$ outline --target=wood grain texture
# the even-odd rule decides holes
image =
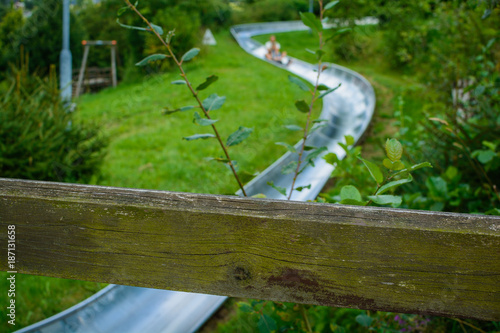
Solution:
[[[0,193],[1,257],[6,258],[7,225],[16,224],[17,271],[21,273],[202,293],[365,309],[430,314],[500,321],[500,217],[296,202],[105,187],[5,179],[0,179]],[[0,269],[7,270],[6,260],[2,259]]]

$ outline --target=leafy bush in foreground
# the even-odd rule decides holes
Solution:
[[[72,123],[73,116],[68,107],[63,104],[59,96],[58,83],[53,65],[49,77],[43,79],[35,75],[30,75],[28,71],[28,60],[26,59],[19,68],[12,67],[12,72],[9,77],[10,85],[0,96],[0,177],[73,182],[88,182],[100,165],[106,143],[96,127],[86,126]]]

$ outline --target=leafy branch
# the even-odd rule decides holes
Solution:
[[[188,141],[200,139],[216,138],[225,155],[225,159],[219,159],[229,166],[244,196],[247,195],[240,179],[237,173],[235,162],[231,158],[229,154],[228,147],[239,144],[250,135],[253,130],[249,128],[241,127],[235,132],[228,137],[226,144],[222,139],[215,125],[217,120],[211,118],[209,112],[219,109],[225,103],[225,97],[221,97],[214,93],[202,101],[199,96],[199,91],[204,90],[219,78],[214,75],[207,77],[206,81],[194,88],[192,83],[189,80],[183,68],[183,63],[191,60],[201,51],[197,48],[194,48],[185,53],[180,60],[175,56],[170,43],[175,34],[174,30],[168,32],[165,40],[162,36],[164,33],[162,28],[152,23],[146,18],[141,13],[137,8],[138,0],[133,4],[128,0],[124,0],[127,6],[120,9],[117,16],[121,15],[129,8],[138,15],[148,27],[136,27],[123,24],[117,18],[117,23],[126,28],[145,31],[152,33],[160,40],[167,50],[168,54],[157,54],[151,55],[136,64],[138,66],[143,66],[153,61],[162,60],[166,58],[172,58],[180,73],[182,80],[172,82],[172,84],[185,84],[193,96],[198,106],[188,106],[177,109],[164,111],[164,114],[169,114],[186,111],[195,108],[199,108],[205,117],[203,119],[196,111],[194,115],[194,122],[201,126],[211,126],[214,134],[198,134],[183,138]]]
[[[293,178],[291,188],[287,198],[290,201],[294,190],[300,191],[306,188],[310,188],[310,185],[306,186],[295,187],[296,182],[298,177],[305,168],[309,165],[314,166],[313,160],[328,149],[325,147],[312,147],[305,145],[309,135],[322,126],[322,120],[311,121],[311,116],[315,103],[337,89],[341,85],[330,88],[320,83],[320,77],[322,72],[328,68],[323,63],[323,59],[325,52],[323,49],[327,40],[324,39],[324,31],[322,22],[325,12],[339,3],[339,1],[333,1],[323,6],[323,0],[319,0],[320,12],[319,19],[312,13],[300,13],[302,22],[318,34],[318,50],[312,51],[316,56],[318,61],[317,70],[317,75],[313,89],[311,90],[306,83],[297,77],[289,76],[290,82],[296,85],[303,90],[311,93],[311,99],[309,103],[304,100],[297,100],[295,103],[297,110],[307,114],[305,128],[287,127],[292,130],[303,130],[302,142],[298,151],[292,146],[281,143],[276,143],[283,145],[292,153],[296,153],[298,156],[297,160],[290,163],[283,168],[282,173],[287,174],[293,172]],[[268,184],[271,186],[286,196],[286,189],[276,187],[272,184]],[[304,155],[307,150],[308,152],[307,156]]]
[[[367,206],[373,203],[380,205],[392,205],[394,208],[402,204],[402,197],[395,195],[387,195],[386,193],[413,181],[412,172],[425,167],[433,167],[429,162],[425,162],[406,167],[401,160],[403,153],[403,147],[399,141],[395,139],[388,139],[385,145],[386,157],[383,161],[383,166],[388,170],[383,173],[379,166],[359,156],[359,152],[356,153],[356,158],[361,161],[372,179],[376,182],[377,186],[372,195],[368,196],[368,201],[363,200],[361,193],[354,185],[347,185],[342,187],[340,193],[340,199],[339,203],[343,204]],[[340,167],[340,161],[335,153],[329,153],[324,158],[329,163]],[[354,140],[351,136],[346,136],[346,144],[340,144],[348,156],[350,154],[349,146],[354,145]]]

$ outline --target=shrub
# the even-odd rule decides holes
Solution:
[[[29,64],[31,72],[37,70],[40,75],[46,75],[49,71],[50,65],[59,65],[59,59],[62,46],[62,2],[57,0],[41,1],[26,22],[18,32],[14,43],[15,57],[8,60],[12,61],[18,57],[19,46],[23,45],[25,50],[36,60]],[[77,16],[71,13],[70,22],[70,44],[73,60],[73,67],[76,67],[80,63],[82,55],[81,41],[84,37],[84,31]]]
[[[15,60],[16,40],[24,24],[24,19],[21,11],[12,9],[4,9],[0,11],[0,81],[4,78],[3,76],[8,67],[8,62]]]
[[[57,77],[53,65],[48,77],[43,79],[35,75],[30,75],[28,69],[28,59],[22,60],[20,68],[12,67],[12,72],[8,78],[10,85],[0,96],[0,177],[63,181],[70,182],[88,182],[98,169],[102,159],[106,141],[99,133],[98,128],[91,126],[83,126],[72,122],[73,115],[68,108],[61,101],[59,94]]]
[[[308,5],[309,1],[305,0],[284,1],[278,0],[260,0],[246,3],[236,10],[233,16],[235,23],[264,22],[276,21],[299,20],[299,12],[308,12]]]

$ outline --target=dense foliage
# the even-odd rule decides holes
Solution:
[[[36,70],[41,75],[46,75],[49,71],[50,65],[59,65],[59,58],[62,45],[62,5],[61,1],[55,0],[46,0],[48,1],[39,2],[29,17],[23,17],[22,11],[10,8],[4,11],[4,16],[0,18],[0,74],[0,80],[8,68],[8,63],[11,63],[18,59],[21,46],[36,60],[29,63],[30,71]],[[73,67],[79,66],[82,55],[81,40],[85,37],[85,32],[77,16],[72,13],[70,18],[71,22],[70,37],[70,45],[73,57]]]
[[[83,126],[72,122],[73,115],[68,108],[61,102],[58,87],[58,81],[53,67],[49,75],[45,80],[28,72],[28,59],[18,68],[13,67],[8,79],[9,85],[6,92],[1,92],[0,99],[0,153],[0,177],[73,182],[88,182],[100,164],[106,143],[99,133],[98,128],[90,126]]]
[[[418,126],[412,125],[420,119],[397,123],[401,128],[400,136],[409,148],[408,153],[413,158],[425,157],[432,160],[440,175],[428,174],[421,183],[426,185],[416,189],[420,194],[408,197],[408,205],[413,208],[467,212],[499,213],[500,196],[497,188],[500,177],[500,154],[497,148],[500,143],[499,93],[500,89],[499,63],[500,49],[499,39],[500,7],[489,2],[461,1],[418,1],[402,6],[390,5],[388,10],[394,13],[385,24],[385,45],[394,66],[415,73],[426,85],[427,102],[423,111],[423,117]]]

